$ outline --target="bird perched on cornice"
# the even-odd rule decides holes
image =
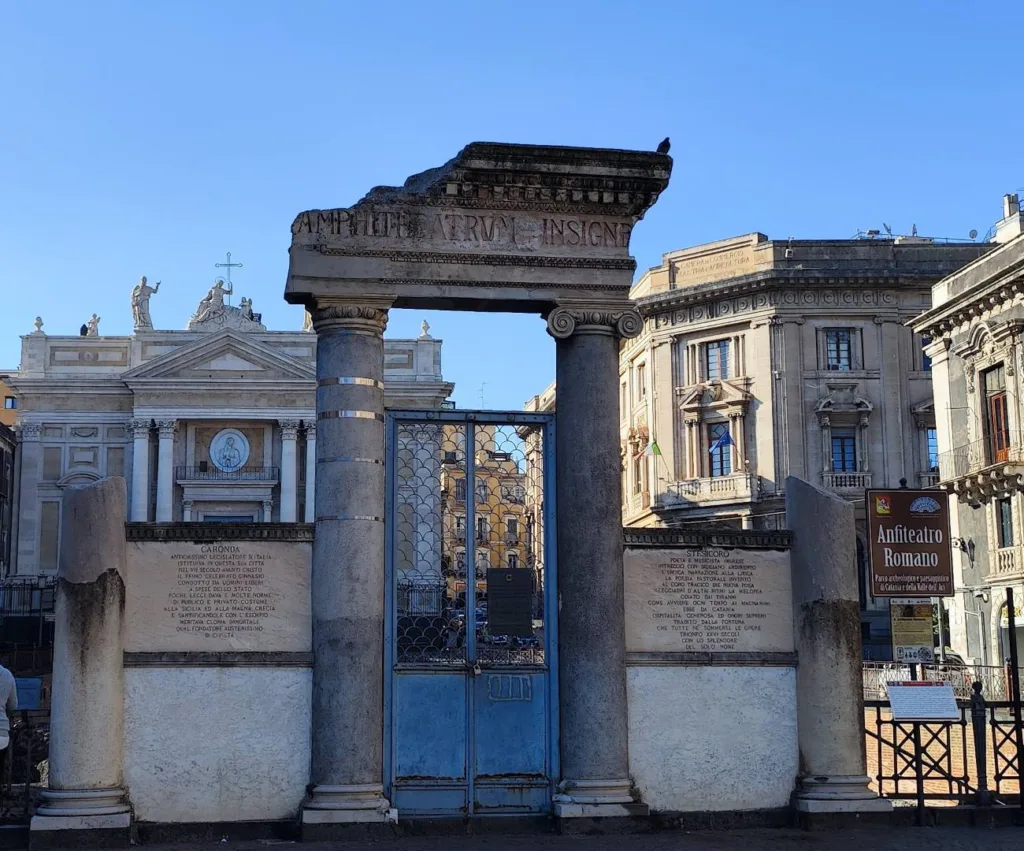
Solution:
[[[657,146],[656,152],[660,154],[668,154],[670,149],[670,140],[668,136]]]

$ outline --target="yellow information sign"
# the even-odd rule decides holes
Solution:
[[[895,662],[931,664],[934,660],[933,617],[933,608],[931,600],[916,598],[890,598],[891,633],[893,649],[893,658]]]

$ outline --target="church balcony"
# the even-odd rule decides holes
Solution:
[[[216,468],[198,467],[177,467],[175,471],[175,478],[179,484],[189,484],[199,482],[267,482],[276,483],[279,478],[279,467],[244,467],[231,471],[223,471]]]
[[[1006,433],[996,436],[991,436],[962,445],[939,455],[939,486],[956,495],[961,502],[973,505],[979,505],[1024,489],[1024,444],[1019,433]]]
[[[708,477],[670,483],[664,492],[658,495],[655,508],[660,509],[672,509],[690,505],[710,505],[757,501],[760,496],[760,477],[750,473],[739,473],[726,476]]]
[[[823,472],[823,486],[828,489],[844,495],[862,495],[863,492],[871,487],[871,473],[860,471],[849,471],[845,472]]]

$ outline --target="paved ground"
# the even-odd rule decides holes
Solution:
[[[835,831],[830,833],[789,830],[745,830],[710,832],[666,832],[650,835],[585,837],[538,836],[414,837],[374,842],[324,843],[296,843],[272,841],[155,846],[143,846],[164,851],[199,851],[203,849],[222,851],[281,851],[291,845],[298,851],[439,851],[753,851],[758,848],[773,851],[922,851],[926,849],[948,849],[958,851],[1018,851],[1024,847],[1024,828],[875,828]]]

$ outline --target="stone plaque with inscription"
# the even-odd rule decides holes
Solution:
[[[745,653],[794,651],[790,565],[789,553],[781,551],[705,548],[626,549],[624,563],[626,623],[626,648],[628,652]]]
[[[133,541],[128,544],[129,577],[126,589],[126,652],[188,651],[228,651],[305,652],[311,650],[310,584],[311,544],[304,542],[227,541]]]

